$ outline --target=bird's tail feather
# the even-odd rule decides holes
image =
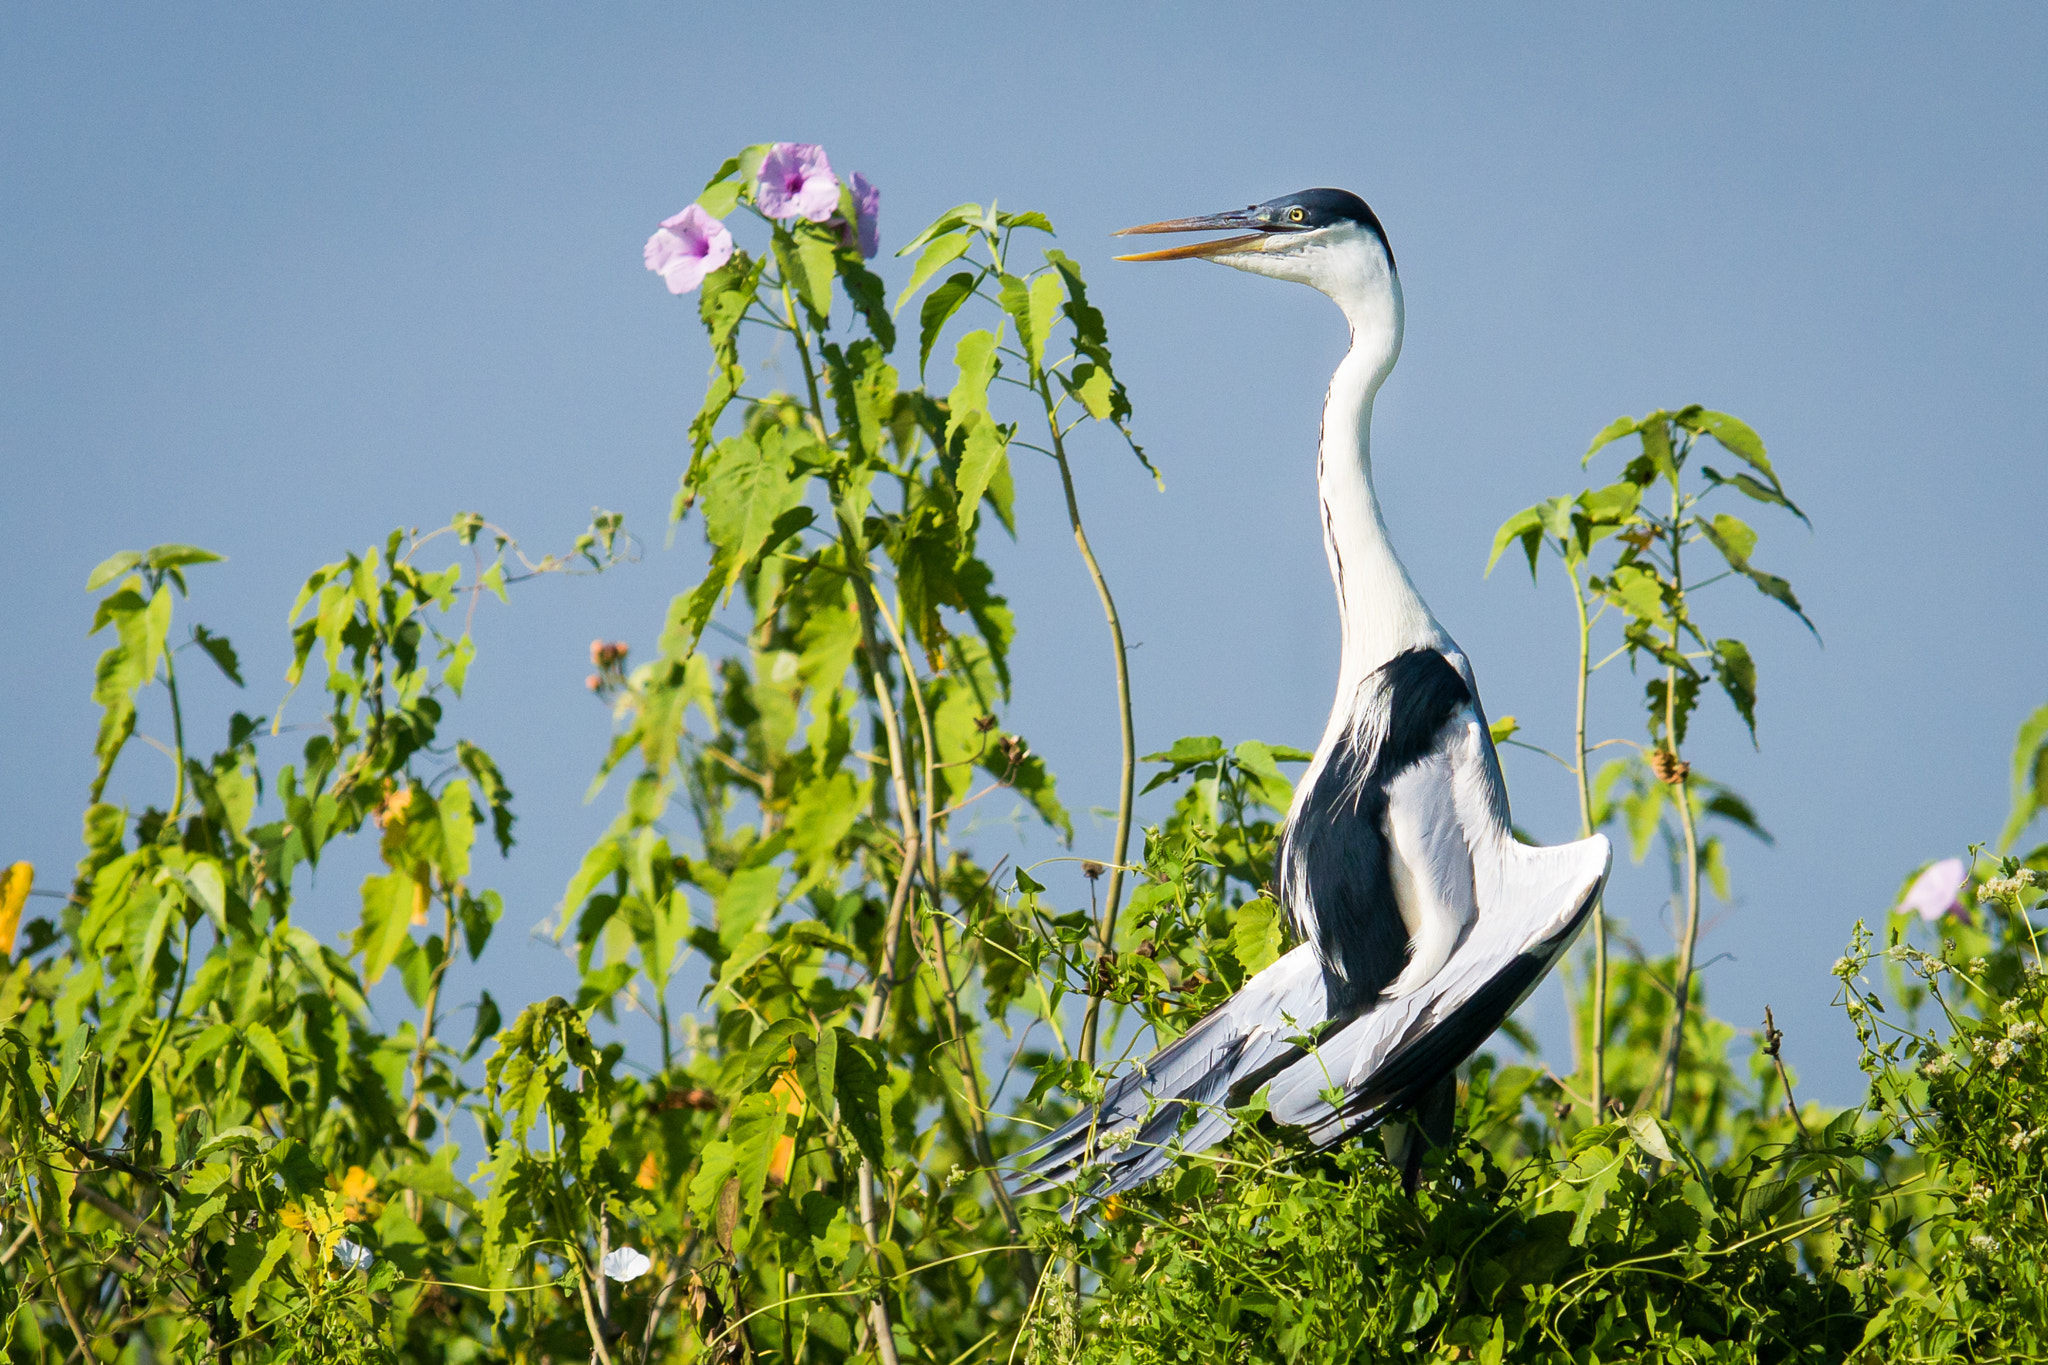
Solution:
[[[1243,988],[1182,1037],[1112,1084],[1103,1099],[1027,1150],[1032,1163],[1009,1178],[1014,1193],[1027,1194],[1067,1184],[1092,1168],[1102,1177],[1076,1200],[1083,1205],[1139,1185],[1166,1169],[1176,1153],[1201,1151],[1224,1139],[1233,1127],[1226,1106],[1243,1100],[1281,1065],[1300,1054],[1299,1038],[1316,1030],[1328,1019],[1323,972],[1312,947],[1303,944],[1246,982]]]

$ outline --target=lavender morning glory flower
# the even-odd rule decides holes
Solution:
[[[652,1267],[649,1258],[637,1249],[630,1246],[623,1246],[611,1251],[603,1257],[599,1267],[605,1276],[617,1282],[628,1283],[645,1274]]]
[[[781,220],[797,216],[812,222],[824,222],[837,211],[840,186],[821,147],[815,144],[777,143],[772,146],[758,170],[756,202],[764,214]]]
[[[367,1269],[373,1264],[375,1257],[369,1250],[347,1239],[337,1239],[332,1253],[335,1260],[350,1269]]]
[[[1960,909],[1959,893],[1967,879],[1967,870],[1961,858],[1950,858],[1932,864],[1918,876],[1897,908],[1901,911],[1913,911],[1926,921],[1932,922]]]
[[[734,251],[733,239],[725,225],[694,203],[664,222],[648,240],[643,253],[647,268],[663,276],[671,293],[680,295],[697,289],[707,274],[727,263]]]
[[[878,224],[880,193],[878,188],[872,184],[859,172],[854,172],[850,179],[857,217],[857,242],[860,256],[870,259],[877,254],[879,242]]]

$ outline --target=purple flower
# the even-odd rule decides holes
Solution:
[[[878,225],[880,193],[878,188],[872,184],[858,171],[851,175],[851,187],[857,215],[857,242],[860,256],[871,259],[877,254],[879,243]]]
[[[1967,880],[1967,870],[1961,858],[1950,858],[1932,864],[1915,879],[1897,909],[1917,913],[1923,920],[1931,922],[1960,910],[1959,892]]]
[[[664,222],[648,240],[643,253],[647,268],[663,276],[671,293],[680,295],[697,289],[707,274],[725,264],[734,252],[733,238],[725,225],[694,203]]]
[[[815,144],[775,143],[764,159],[758,172],[756,202],[764,214],[777,219],[800,217],[812,222],[824,222],[837,211],[840,185],[821,147]]]

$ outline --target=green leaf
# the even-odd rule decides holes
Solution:
[[[1756,570],[1748,561],[1747,552],[1754,546],[1755,536],[1744,524],[1725,514],[1719,514],[1710,522],[1702,518],[1695,522],[1702,534],[1720,553],[1733,571],[1750,580],[1761,592],[1784,605],[1796,615],[1818,639],[1818,631],[1805,614],[1786,579]],[[1731,539],[1723,534],[1724,523],[1731,523],[1748,534],[1746,539],[1739,533]]]
[[[961,444],[957,481],[959,525],[963,535],[973,527],[981,500],[998,474],[1005,467],[1007,456],[1007,432],[985,413],[970,413]]]
[[[1744,721],[1755,743],[1756,668],[1746,645],[1735,638],[1715,640],[1713,647],[1714,656],[1713,663],[1716,679]]]
[[[225,938],[228,932],[226,916],[226,893],[220,865],[212,858],[200,857],[195,860],[186,873],[186,879],[195,897],[203,907],[219,933]]]
[[[1637,1147],[1649,1155],[1666,1162],[1675,1162],[1679,1159],[1674,1155],[1662,1126],[1654,1116],[1646,1113],[1637,1113],[1630,1116],[1627,1122],[1627,1129],[1632,1140]]]
[[[199,547],[183,544],[171,543],[156,546],[145,552],[141,561],[145,567],[163,569],[203,563],[222,562],[223,556]]]
[[[1582,468],[1597,453],[1611,443],[1639,430],[1640,424],[1637,419],[1626,415],[1615,419],[1595,435],[1582,460]]]
[[[895,253],[898,258],[911,254],[938,237],[963,227],[991,230],[995,225],[986,216],[979,203],[969,202],[957,205],[942,214]]]
[[[945,325],[973,292],[976,281],[974,276],[964,271],[951,276],[927,297],[920,311],[919,375],[922,380],[932,350]]]
[[[1655,628],[1668,631],[1672,625],[1667,605],[1667,586],[1658,574],[1649,569],[1634,565],[1623,565],[1605,583],[1603,595],[1631,616]]]
[[[1023,333],[1034,374],[1043,371],[1046,345],[1058,316],[1062,299],[1061,276],[1058,271],[1048,271],[1032,281],[1029,289],[1028,330]]]
[[[688,1190],[688,1203],[700,1226],[708,1226],[716,1219],[718,1199],[730,1180],[738,1183],[741,1234],[733,1238],[733,1251],[742,1250],[751,1238],[751,1225],[759,1216],[767,1175],[777,1141],[782,1135],[786,1111],[782,1098],[765,1092],[746,1096],[735,1105],[724,1137],[707,1145],[702,1151],[699,1169]]]
[[[878,1046],[839,1028],[836,1049],[835,1088],[839,1102],[840,1120],[852,1135],[862,1155],[878,1166],[887,1160],[881,1114],[881,1093],[887,1074],[885,1061]]]
[[[714,218],[723,219],[732,213],[739,199],[741,187],[737,182],[728,180],[708,185],[695,202]]]
[[[925,248],[912,272],[909,282],[900,295],[894,310],[898,314],[912,296],[936,273],[971,249],[975,238],[971,232],[957,231],[932,240]]]
[[[1768,459],[1764,444],[1756,432],[1741,420],[1728,414],[1702,409],[1695,416],[1698,425],[1724,447],[1776,482],[1776,476]]]
[[[987,393],[990,384],[1000,369],[1000,360],[996,353],[996,338],[991,331],[978,329],[960,337],[955,347],[954,362],[958,373],[955,384],[949,394],[949,437],[968,413],[986,413],[988,409]]]
[[[704,512],[707,536],[725,553],[726,569],[721,590],[730,589],[764,545],[780,517],[796,505],[802,496],[804,478],[794,471],[793,453],[797,446],[810,444],[809,438],[775,428],[763,433],[759,443],[740,435],[720,442],[704,494]]]
[[[1715,515],[1711,520],[1714,534],[1710,539],[1732,563],[1739,561],[1746,563],[1758,540],[1757,533],[1745,523],[1730,515],[1724,513]]]
[[[289,1062],[283,1046],[275,1033],[266,1025],[260,1022],[249,1022],[243,1026],[242,1034],[246,1046],[289,1099],[291,1094]]]
[[[201,625],[194,628],[193,639],[214,662],[224,675],[238,687],[244,686],[244,682],[239,672],[239,663],[236,654],[227,638],[213,634]]]
[[[410,941],[409,929],[416,902],[417,883],[405,872],[393,872],[386,875],[367,877],[361,886],[362,917],[354,936],[354,946],[365,954],[361,980],[365,986],[373,986],[396,959],[401,948]]]
[[[1545,519],[1543,504],[1538,504],[1513,514],[1497,529],[1484,573],[1489,576],[1508,545],[1518,540],[1522,542],[1533,581],[1536,576],[1539,550],[1541,545]]]
[[[1702,474],[1711,483],[1718,486],[1730,486],[1754,500],[1785,507],[1803,522],[1811,523],[1802,510],[1793,503],[1774,482],[1772,486],[1767,486],[1749,474],[1739,472],[1730,479],[1709,466],[1702,466]]]
[[[1275,902],[1262,895],[1248,900],[1232,914],[1231,942],[1233,954],[1248,974],[1255,974],[1279,959],[1283,941],[1281,925],[1283,912]]]
[[[1143,756],[1142,762],[1166,762],[1183,769],[1197,764],[1219,761],[1226,752],[1220,738],[1213,736],[1187,736],[1177,739],[1169,750]]]
[[[2012,801],[2010,813],[1999,839],[1999,852],[2008,851],[2043,808],[2048,806],[2048,704],[2043,704],[2024,721],[2018,731],[2012,759]]]
[[[393,1168],[385,1178],[388,1184],[444,1200],[468,1214],[475,1214],[480,1205],[474,1194],[453,1172],[449,1164],[458,1150],[453,1145],[442,1148],[433,1162],[407,1161]]]
[[[716,899],[716,919],[720,940],[729,950],[761,925],[781,902],[780,889],[783,869],[772,863],[737,869]]]
[[[266,1242],[259,1244],[252,1233],[246,1233],[227,1249],[228,1282],[234,1286],[230,1299],[230,1308],[237,1320],[250,1314],[257,1296],[271,1277],[278,1263],[288,1250],[295,1235],[292,1229],[281,1226]]]
[[[1020,212],[1001,212],[996,215],[996,220],[999,226],[1005,228],[1026,228],[1053,234],[1055,230],[1051,222],[1043,213],[1036,211],[1024,211]]]
[[[142,556],[139,552],[125,551],[116,554],[103,561],[90,572],[86,585],[87,592],[95,591],[142,563]]]

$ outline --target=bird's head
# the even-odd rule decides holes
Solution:
[[[1122,230],[1118,235],[1229,231],[1231,236],[1117,258],[1126,261],[1209,260],[1246,271],[1309,285],[1335,300],[1357,322],[1360,310],[1399,297],[1394,262],[1382,227],[1372,209],[1358,196],[1341,189],[1317,188],[1277,198],[1242,210],[1156,222]]]

